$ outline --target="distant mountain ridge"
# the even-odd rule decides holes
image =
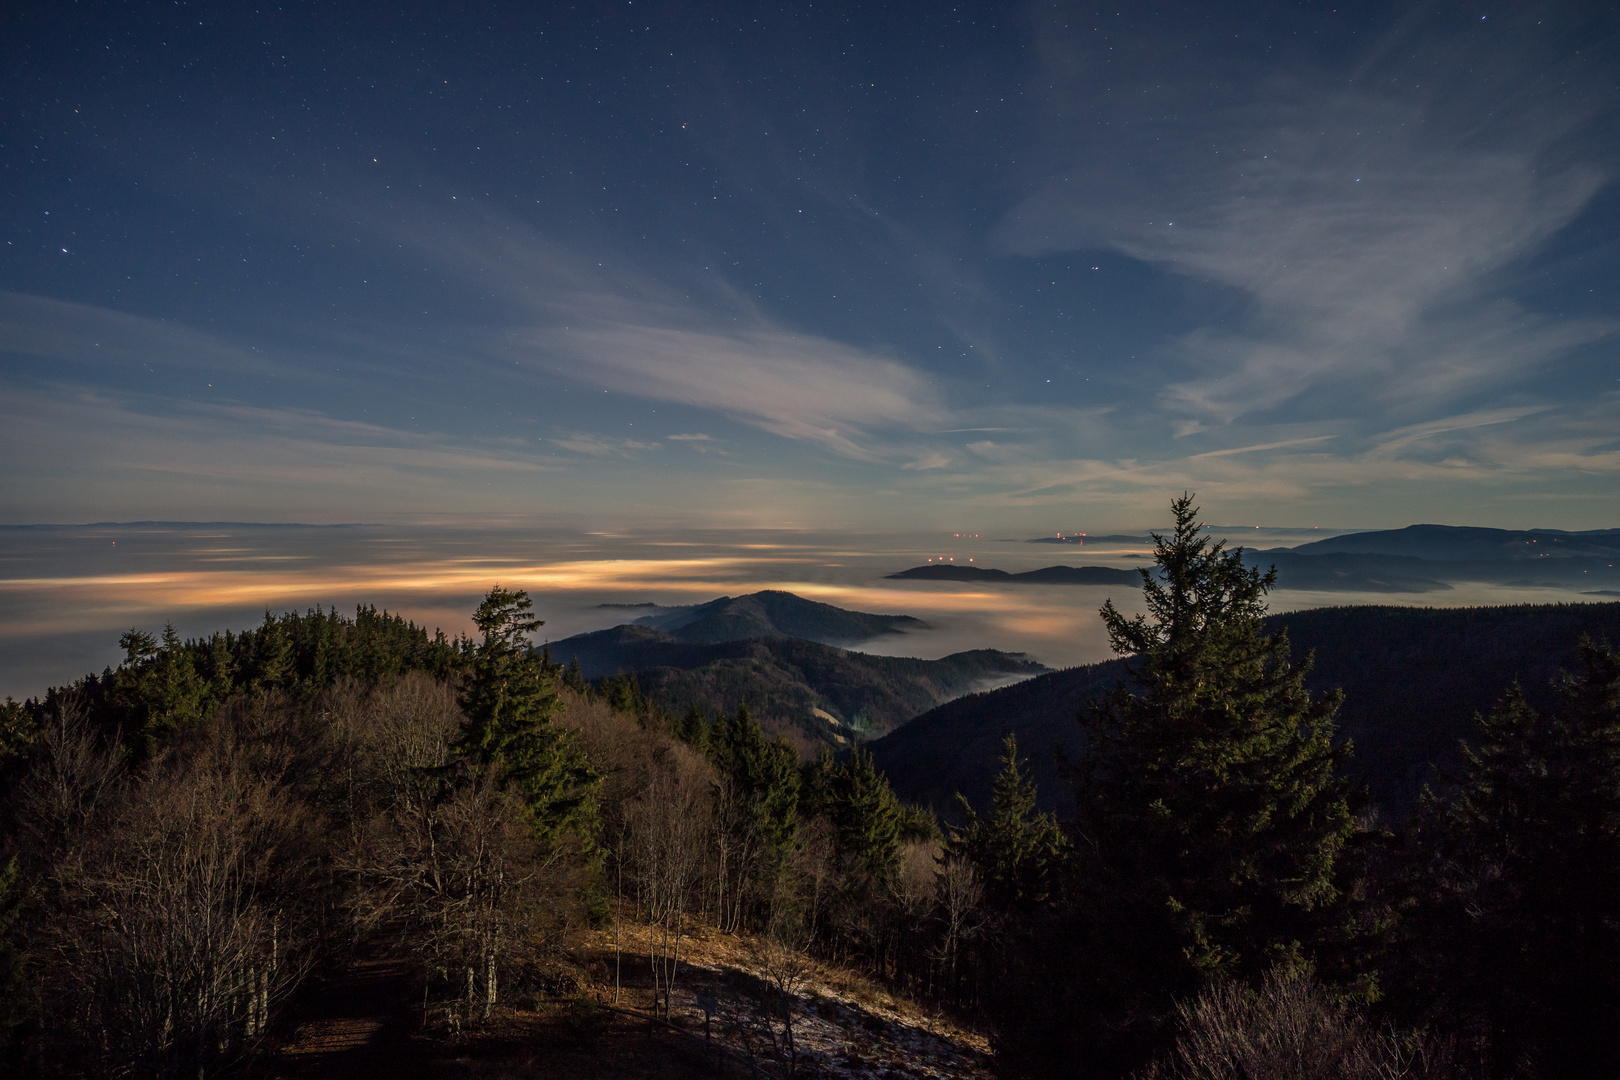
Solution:
[[[828,642],[865,640],[927,625],[914,617],[848,611],[772,589],[738,598],[724,597],[705,604],[658,609],[630,623],[547,643],[552,659],[565,664],[577,660],[586,679],[633,673],[645,696],[677,716],[696,704],[712,715],[745,704],[768,731],[796,730],[811,745],[847,745],[852,739],[876,737],[894,730],[916,715],[960,695],[1045,673],[1051,669],[1024,655],[977,649],[933,660],[873,655],[849,651]],[[632,611],[644,605],[614,605]]]
[[[1471,735],[1473,714],[1490,710],[1516,680],[1533,703],[1546,704],[1557,672],[1577,665],[1576,648],[1582,634],[1620,644],[1620,602],[1447,609],[1375,606],[1321,608],[1269,616],[1268,631],[1288,631],[1296,662],[1314,648],[1317,663],[1306,681],[1314,694],[1342,687],[1346,694],[1338,729],[1356,744],[1350,770],[1366,781],[1376,802],[1397,818],[1410,812],[1424,783],[1437,780],[1436,770],[1458,767],[1457,740]],[[1082,745],[1077,713],[1127,675],[1124,659],[1050,673],[995,691],[962,697],[915,718],[901,729],[870,744],[874,756],[902,797],[957,817],[956,791],[981,808],[986,805],[1003,735],[1014,733],[1047,808],[1064,808],[1068,791],[1053,753],[1076,754]]]
[[[1011,582],[1021,584],[1140,584],[1140,576],[1136,570],[1094,566],[1077,567],[1055,566],[1017,573],[956,563],[930,563],[888,575],[889,579]]]
[[[1330,554],[1297,557],[1286,549],[1260,552],[1244,549],[1244,562],[1265,571],[1275,564],[1279,573],[1278,587],[1304,590],[1397,593],[1446,591],[1453,587],[1437,577],[1437,564],[1421,559],[1372,555]],[[1054,566],[1018,573],[958,563],[931,563],[888,575],[888,579],[980,582],[1025,585],[1118,585],[1140,588],[1140,571],[1134,568]]]
[[[1277,566],[1281,588],[1399,592],[1443,591],[1456,582],[1478,582],[1518,586],[1566,588],[1584,592],[1620,584],[1620,529],[1573,532],[1546,529],[1509,530],[1424,524],[1393,530],[1366,532],[1333,537],[1292,548],[1244,551],[1245,562],[1258,567]]]
[[[1547,558],[1592,558],[1612,561],[1620,557],[1620,528],[1572,532],[1548,529],[1517,530],[1420,524],[1397,530],[1375,531],[1338,536],[1275,552],[1290,551],[1295,555],[1346,554],[1397,556],[1452,562],[1526,561]]]
[[[1262,551],[1243,549],[1244,562],[1264,572],[1275,566],[1278,573],[1277,588],[1316,591],[1345,591],[1383,593],[1422,593],[1452,590],[1445,574],[1462,572],[1457,566],[1408,556],[1334,552],[1301,555],[1294,549],[1277,549]]]
[[[765,590],[738,597],[722,597],[704,604],[662,608],[634,620],[633,624],[668,633],[673,640],[690,643],[712,643],[762,637],[789,637],[837,645],[866,641],[885,635],[927,628],[925,621],[906,615],[880,615],[846,610],[778,590]]]
[[[1419,524],[1396,530],[1376,530],[1334,536],[1290,548],[1258,548],[1248,545],[1240,532],[1228,538],[1243,549],[1245,563],[1260,569],[1278,568],[1278,588],[1312,591],[1344,591],[1386,593],[1421,593],[1447,591],[1460,582],[1571,589],[1598,596],[1620,585],[1620,529],[1573,531],[1550,529],[1509,530],[1492,528]],[[1104,542],[1138,540],[1145,543],[1150,538],[1065,536],[1036,538],[1025,542],[1083,545],[1088,540]],[[928,571],[918,568],[893,576],[950,579],[951,571]],[[1042,570],[1019,575],[1008,575],[1008,579],[1034,583]]]

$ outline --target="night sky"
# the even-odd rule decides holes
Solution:
[[[1037,5],[672,4],[16,4],[0,19],[0,521],[494,521],[526,516],[558,527],[1121,528],[1161,522],[1170,496],[1191,488],[1216,520],[1353,527],[1443,523],[1578,528],[1620,526],[1620,17],[1612,5]]]

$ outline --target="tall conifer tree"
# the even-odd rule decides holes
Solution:
[[[462,747],[483,759],[501,764],[508,779],[522,790],[537,836],[550,841],[571,828],[584,834],[591,828],[597,775],[569,731],[551,723],[561,706],[554,668],[531,648],[529,636],[543,624],[529,612],[533,605],[526,592],[494,587],[473,615],[482,639],[473,650],[472,663],[460,697],[467,720]]]
[[[867,750],[857,745],[845,759],[835,762],[826,753],[810,770],[810,804],[814,810],[825,814],[833,826],[838,851],[859,878],[877,880],[892,872],[901,850],[904,810],[885,777]]]
[[[1346,783],[1336,771],[1349,746],[1333,742],[1338,693],[1313,700],[1303,684],[1312,659],[1292,665],[1287,635],[1264,635],[1265,595],[1275,583],[1275,570],[1263,574],[1203,533],[1190,495],[1172,502],[1175,525],[1170,537],[1155,536],[1155,571],[1142,570],[1146,614],[1127,619],[1108,601],[1101,613],[1115,652],[1131,657],[1132,688],[1119,687],[1083,719],[1089,742],[1079,772],[1079,828],[1098,845],[1099,865],[1131,876],[1175,917],[1187,960],[1204,973],[1256,976],[1273,963],[1292,960],[1306,931],[1299,916],[1336,899],[1333,866],[1352,830]]]
[[[1002,769],[994,781],[991,817],[984,819],[960,796],[967,820],[962,828],[953,830],[948,844],[949,854],[968,858],[984,888],[985,902],[998,912],[1023,912],[1048,900],[1066,849],[1066,840],[1054,816],[1037,810],[1037,786],[1022,773],[1015,736],[1008,734],[1003,743]]]
[[[1130,657],[1131,686],[1121,685],[1081,717],[1088,742],[1072,772],[1078,789],[1072,853],[1054,908],[1031,919],[1024,941],[1008,951],[1011,966],[993,1004],[999,1020],[998,1065],[1007,1076],[1122,1076],[1142,1065],[1177,1001],[1220,977],[1257,978],[1272,965],[1304,966],[1335,891],[1334,862],[1353,830],[1346,785],[1335,768],[1349,747],[1332,741],[1338,695],[1313,701],[1302,682],[1310,663],[1291,665],[1287,637],[1264,635],[1265,595],[1274,582],[1203,533],[1190,495],[1172,502],[1175,524],[1169,536],[1155,535],[1155,568],[1142,571],[1146,614],[1127,619],[1110,601],[1101,613],[1115,651]]]
[[[1478,743],[1463,746],[1464,770],[1448,800],[1426,795],[1423,832],[1430,840],[1429,892],[1413,917],[1408,955],[1416,953],[1420,1000],[1461,1020],[1473,1020],[1489,1031],[1494,1073],[1507,1077],[1530,1063],[1543,1075],[1575,1078],[1612,1076],[1620,1049],[1620,656],[1610,647],[1583,642],[1580,674],[1563,677],[1552,709],[1534,709],[1516,685],[1491,715],[1478,719]]]

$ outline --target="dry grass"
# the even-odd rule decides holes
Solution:
[[[800,1052],[799,1074],[836,1077],[887,1077],[982,1078],[990,1076],[987,1036],[947,1013],[923,1007],[853,970],[810,960],[793,999],[795,1041]],[[740,1061],[770,1062],[774,1071],[783,1069],[780,1014],[772,1015],[765,943],[754,937],[723,934],[699,926],[682,946],[683,970],[676,984],[671,1020],[690,1031],[701,1032],[705,1022],[698,995],[711,997],[715,1007],[709,1033]],[[577,970],[590,978],[581,988],[595,1003],[613,1004],[614,943],[612,930],[580,934],[572,944]],[[650,1006],[646,927],[625,923],[621,928],[619,1005],[642,1011]]]
[[[655,1024],[645,1017],[652,1003],[647,926],[625,921],[620,927],[619,982],[616,999],[614,931],[578,931],[540,979],[540,988],[510,995],[489,1025],[453,1030],[436,1009],[423,1030],[419,982],[398,962],[385,965],[396,985],[386,986],[376,960],[361,961],[327,987],[288,1031],[280,1051],[252,1075],[301,1080],[381,1076],[389,1077],[590,1080],[684,1080],[703,1077],[786,1076],[791,1071],[783,1050],[780,1008],[766,978],[767,949],[761,940],[696,926],[685,940],[669,1025]],[[860,1080],[926,1078],[937,1080],[987,1080],[990,1074],[987,1039],[949,1015],[924,1008],[853,971],[809,960],[793,1000],[795,1041],[800,1054],[792,1075]],[[700,996],[712,1002],[707,1038]]]

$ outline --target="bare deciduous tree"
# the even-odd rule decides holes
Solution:
[[[640,906],[650,927],[648,957],[653,979],[654,1012],[669,1017],[673,991],[679,971],[681,942],[694,893],[698,892],[710,837],[711,772],[705,762],[687,747],[672,744],[651,768],[645,789],[627,810],[628,844]]]
[[[758,844],[758,817],[734,778],[722,775],[713,780],[714,850],[714,890],[717,926],[724,932],[735,933],[741,928],[748,901],[748,885],[754,875]]]
[[[751,959],[769,990],[757,1019],[775,1058],[784,1065],[789,1076],[795,1074],[801,1060],[794,1029],[794,1016],[800,988],[814,967],[806,951],[810,943],[808,931],[794,898],[782,896],[774,906],[771,917],[764,933],[752,941]]]
[[[50,860],[82,830],[109,801],[120,797],[127,756],[115,733],[106,738],[98,735],[86,720],[84,706],[77,691],[62,694],[52,704],[35,742],[35,762],[16,793],[16,816],[31,853]]]
[[[939,965],[945,982],[953,994],[958,993],[958,962],[964,944],[976,937],[984,925],[983,888],[969,862],[964,858],[947,852],[939,857],[934,877],[934,900],[941,933],[931,956]]]
[[[463,1000],[451,1013],[455,1023],[479,1016],[487,1020],[499,999],[499,967],[533,942],[528,930],[537,930],[547,921],[539,916],[552,862],[543,855],[529,828],[520,799],[502,786],[499,768],[461,762],[439,774],[437,791],[405,784],[384,818],[376,823],[353,867],[370,890],[372,919],[395,918],[409,947]]]
[[[62,882],[63,917],[44,928],[48,950],[56,959],[56,1015],[79,1031],[80,1049],[92,1053],[100,1071],[196,1075],[256,1039],[264,1028],[271,1004],[297,979],[308,956],[303,944],[310,863],[306,814],[280,783],[255,769],[255,755],[225,722],[199,747],[159,756],[145,781],[131,789],[116,818],[103,817]]]

